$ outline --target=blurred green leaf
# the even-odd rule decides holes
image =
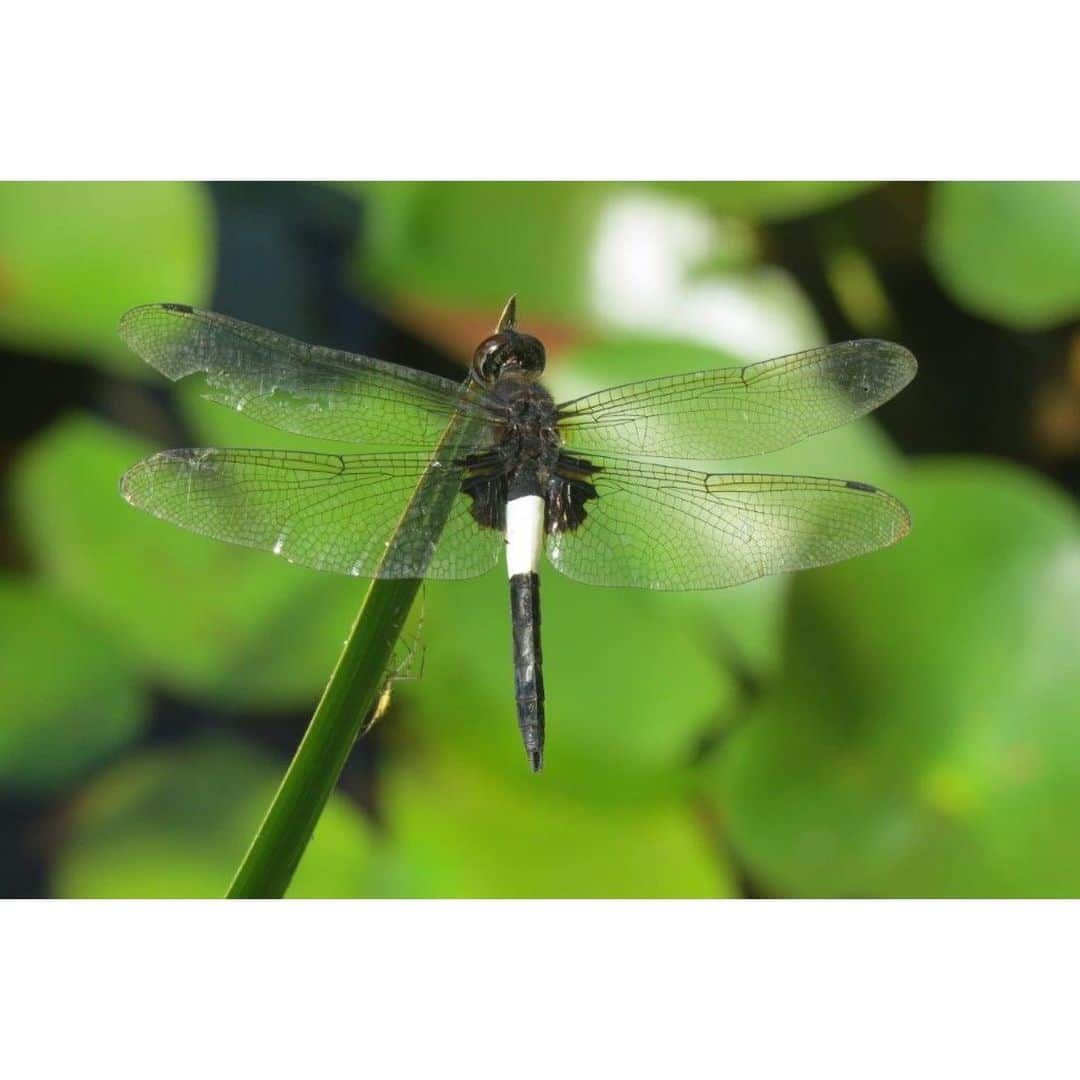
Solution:
[[[1049,485],[1026,471],[984,461],[939,460],[919,464],[898,491],[913,511],[913,533],[894,549],[826,570],[801,574],[794,587],[782,678],[755,716],[720,753],[710,781],[722,797],[736,847],[767,887],[798,895],[952,896],[1074,895],[1080,887],[1080,841],[1072,825],[1080,814],[1080,670],[1075,646],[1080,634],[1080,519],[1075,506]]]
[[[164,299],[199,304],[208,299],[214,267],[212,209],[202,184],[161,183],[0,183],[0,339],[36,350],[58,352],[76,360],[101,362],[113,369],[142,377],[150,372],[120,341],[115,330],[120,313],[133,305]]]
[[[0,580],[0,623],[8,629],[0,655],[0,684],[4,689],[3,713],[0,717],[0,786],[13,792],[56,791],[89,769],[137,737],[145,721],[146,701],[123,655],[116,645],[62,600],[35,582],[4,578]]]
[[[667,181],[658,185],[667,190],[694,198],[723,213],[766,222],[782,221],[806,215],[849,199],[874,185],[867,181],[765,181],[689,182]]]
[[[99,778],[70,807],[54,872],[55,895],[71,897],[222,897],[284,771],[285,761],[273,761],[246,745],[221,738],[207,738],[182,746],[174,746],[131,758]],[[365,817],[342,796],[336,794],[327,805],[288,894],[294,897],[349,897],[365,893],[372,847],[371,832]]]
[[[735,690],[701,630],[653,594],[626,590],[590,589],[551,572],[543,574],[542,607],[548,739],[543,780],[545,790],[592,801],[641,803],[666,798],[687,787],[692,755],[705,732],[716,725]],[[508,589],[505,574],[492,574],[471,583],[428,583],[424,634],[427,644],[422,681],[400,685],[396,693],[409,707],[411,720],[428,739],[466,751],[502,777],[529,790],[535,780],[528,768],[516,726]]]
[[[928,256],[941,282],[958,303],[984,318],[1018,329],[1037,329],[1053,326],[1080,315],[1080,182],[966,182],[935,184],[932,190],[926,242]]]
[[[383,801],[389,841],[377,878],[385,895],[419,897],[692,897],[732,895],[732,884],[721,857],[711,849],[705,829],[689,809],[677,803],[645,808],[597,809],[565,797],[551,787],[546,774],[528,777],[528,785],[507,784],[448,755],[393,765],[386,781]]]
[[[13,482],[16,516],[29,550],[51,581],[91,619],[111,630],[145,672],[175,690],[236,705],[310,706],[322,687],[362,597],[362,583],[290,566],[265,553],[227,546],[168,525],[126,505],[119,492],[119,477],[134,461],[156,449],[93,419],[72,417],[41,435],[15,467]]]
[[[534,317],[576,318],[586,314],[590,246],[596,222],[609,192],[609,185],[581,183],[411,183],[369,183],[361,189],[370,209],[368,241],[362,252],[364,275],[382,289],[444,305],[499,311],[509,292],[519,292]]]

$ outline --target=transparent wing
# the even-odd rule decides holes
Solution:
[[[547,551],[551,563],[566,576],[589,584],[666,590],[690,590],[728,587],[770,574],[830,564],[892,544],[908,533],[910,522],[906,509],[892,496],[862,483],[809,477],[706,473],[666,466],[593,459],[603,470],[590,478],[599,496],[585,503],[587,517],[577,530],[548,536]]]
[[[270,551],[290,561],[321,570],[367,577],[456,579],[477,576],[491,569],[504,547],[500,533],[479,528],[469,513],[469,498],[457,492],[461,472],[453,466],[440,466],[440,489],[429,491],[432,498],[413,504],[412,497],[431,455],[412,453],[334,455],[304,452],[233,449],[181,449],[162,452],[135,464],[122,479],[122,493],[129,503],[183,528],[232,543]],[[426,517],[440,498],[452,499],[448,518],[433,553]],[[383,562],[388,543],[408,511],[404,540],[394,545],[393,557]]]
[[[122,317],[119,334],[137,354],[173,381],[200,372],[207,378],[204,396],[274,427],[305,436],[352,443],[408,447],[434,446],[454,413],[477,408],[460,401],[461,386],[437,376],[374,359],[306,344],[251,324],[184,305],[162,304],[133,308]],[[476,428],[475,442],[490,442],[490,432]]]
[[[559,429],[567,446],[585,452],[682,459],[730,459],[776,450],[853,420],[890,399],[914,377],[917,365],[912,353],[897,344],[876,340],[860,340],[819,348],[739,368],[727,368],[647,380],[607,389],[561,405]]]

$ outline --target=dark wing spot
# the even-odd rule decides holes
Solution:
[[[853,490],[869,493],[876,493],[878,489],[868,484],[856,481],[846,481],[846,487],[847,487]]]
[[[190,305],[175,303],[163,303],[159,306],[164,310],[185,314],[192,314],[194,310]]]

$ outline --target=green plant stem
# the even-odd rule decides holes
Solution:
[[[367,716],[384,684],[384,676],[394,647],[421,583],[418,579],[373,581],[307,730],[286,773],[267,814],[228,891],[227,898],[263,898],[283,896]]]
[[[421,583],[421,578],[459,492],[460,474],[438,463],[456,459],[476,421],[463,410],[447,427],[426,470],[399,521],[315,713],[267,813],[227,893],[227,898],[272,898],[283,897],[368,713],[385,685],[389,661]],[[402,544],[409,547],[408,565],[417,564],[417,578],[385,578],[380,575],[386,565],[397,565]],[[424,561],[415,555],[419,536],[429,540]],[[467,386],[462,401],[469,400]]]

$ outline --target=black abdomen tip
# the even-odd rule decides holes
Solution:
[[[535,773],[542,771],[543,763],[543,750],[535,749],[529,752],[529,758],[532,770]]]

